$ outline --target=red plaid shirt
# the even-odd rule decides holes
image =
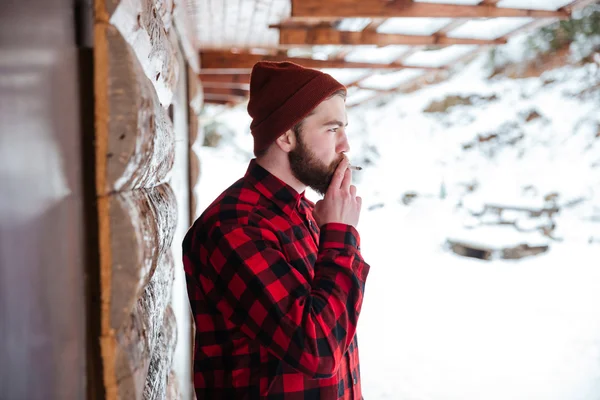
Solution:
[[[312,215],[313,203],[261,167],[253,159],[245,176],[221,194],[193,225],[183,241],[183,258],[189,298],[195,321],[194,380],[197,399],[361,399],[358,347],[355,333],[369,267],[359,254],[359,233],[350,225],[333,223],[318,227]]]

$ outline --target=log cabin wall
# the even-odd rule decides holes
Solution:
[[[191,397],[191,322],[181,261],[181,241],[189,225],[188,106],[186,75],[187,65],[198,65],[189,54],[190,42],[179,36],[186,26],[175,28],[174,3],[168,0],[95,0],[94,41],[96,137],[96,187],[99,221],[100,284],[101,296],[101,353],[106,399],[166,399]]]

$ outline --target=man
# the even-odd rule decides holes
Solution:
[[[223,192],[204,212],[188,232],[183,243],[183,257],[189,298],[195,321],[194,383],[197,399],[361,399],[358,351],[355,333],[369,267],[361,257],[357,229],[361,202],[351,181],[351,171],[344,153],[349,150],[346,134],[345,87],[327,74],[287,62],[258,62],[252,70],[248,111],[253,119],[251,125],[256,159],[252,160],[244,177]],[[304,191],[309,185],[325,197],[315,205],[305,198]]]

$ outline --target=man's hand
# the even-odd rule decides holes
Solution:
[[[356,227],[358,223],[362,202],[361,197],[356,197],[356,187],[351,185],[352,173],[349,167],[349,161],[345,156],[337,168],[323,200],[318,201],[315,205],[313,216],[320,227],[328,223],[340,223],[350,225]]]

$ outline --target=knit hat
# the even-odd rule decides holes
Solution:
[[[291,62],[276,62],[262,61],[255,64],[252,70],[250,82],[250,96],[247,110],[252,119],[250,127],[254,140],[254,154],[258,153],[265,149],[281,135],[294,126],[304,118],[322,102],[338,90],[346,90],[345,86],[329,75],[314,69],[306,68]]]

